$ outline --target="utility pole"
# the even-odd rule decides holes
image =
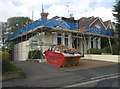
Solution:
[[[32,9],[32,21],[34,17],[34,11]]]
[[[42,4],[42,13],[44,13],[44,8]]]

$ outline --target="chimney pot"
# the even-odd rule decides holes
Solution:
[[[41,14],[41,18],[47,18],[48,14],[49,15],[48,11],[47,13],[43,12]]]

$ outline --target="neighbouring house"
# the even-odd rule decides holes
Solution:
[[[73,16],[71,14],[70,18],[68,18],[56,16],[50,19],[47,18],[48,14],[43,12],[41,14],[41,18],[33,22],[22,28],[18,30],[12,34],[8,36],[8,40],[13,44],[13,58],[14,60],[23,61],[27,59],[28,57],[28,52],[32,50],[40,50],[43,52],[48,49],[51,45],[60,44],[62,44],[66,46],[71,47],[78,49],[81,53],[81,55],[83,55],[88,52],[86,51],[90,48],[97,48],[101,49],[101,40],[102,39],[106,38],[106,39],[110,38],[111,40],[113,37],[113,35],[111,31],[107,29],[107,28],[103,22],[99,17],[91,17],[87,18],[83,17],[78,20],[75,20]]]
[[[115,29],[115,27],[112,23],[112,22],[109,21],[111,20],[104,22],[103,21],[101,18],[92,16],[93,17],[90,17],[86,18],[88,17],[83,17],[79,19],[79,30],[82,32],[89,33],[93,33],[95,35],[100,34],[100,35],[95,37],[89,36],[88,40],[89,38],[90,42],[90,45],[89,43],[90,47],[90,48],[94,48],[98,47],[100,50],[100,48],[104,48],[108,42],[109,41],[108,37],[100,36],[102,35],[113,36],[113,33]],[[111,38],[112,42],[114,42],[113,38],[112,40]],[[98,41],[96,40],[102,40],[100,41],[96,42]],[[98,45],[100,46],[97,46]]]
[[[105,21],[103,22],[106,27],[107,30],[115,31],[115,23],[113,22],[110,21],[112,20],[107,20],[109,21]]]

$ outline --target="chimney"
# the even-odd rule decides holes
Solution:
[[[74,20],[73,14],[70,14],[70,19],[73,20]]]
[[[47,18],[48,14],[49,15],[48,11],[46,14],[46,12],[42,12],[41,14],[41,18]]]
[[[42,9],[41,18],[46,18],[47,20],[47,16],[50,14],[47,12],[48,13],[44,12],[44,8],[42,4]]]

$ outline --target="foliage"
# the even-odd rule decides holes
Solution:
[[[11,72],[11,65],[9,61],[7,60],[2,60],[2,72],[3,74],[8,71],[10,70]]]
[[[29,18],[27,17],[12,17],[7,19],[8,25],[8,26],[12,32],[13,32],[17,30],[18,30],[31,22],[33,21]]]
[[[111,50],[110,46],[107,46],[102,49],[92,48],[91,47],[88,51],[91,53],[89,54],[100,54],[104,53],[107,54],[118,55],[119,54],[118,51],[118,46],[114,45],[112,45],[112,52],[111,54]]]
[[[120,24],[119,26],[120,20],[120,1],[116,2],[116,5],[114,5],[114,10],[112,11],[117,12],[112,15],[116,18],[117,22],[116,27],[119,28],[120,28]]]
[[[17,67],[12,64],[7,60],[2,60],[2,72],[3,80],[15,78],[25,78],[25,75],[20,68]],[[14,75],[12,77],[9,75]]]
[[[32,50],[34,51],[29,51],[28,55],[28,59],[42,59],[43,57],[43,53],[39,50]]]
[[[119,43],[120,45],[120,1],[118,1],[120,0],[116,1],[116,5],[114,5],[114,10],[112,11],[116,13],[113,13],[113,15],[116,19],[116,30],[118,35],[117,36],[117,43],[116,41],[118,48],[119,46],[118,50],[119,49],[120,52],[120,48]]]
[[[10,61],[11,59],[11,54],[7,51],[0,51],[0,58],[1,56],[2,60],[6,60]]]
[[[12,18],[8,18],[6,23],[7,25],[3,28],[2,29],[3,31],[2,36],[3,44],[4,44],[2,48],[4,49],[8,49],[11,50],[12,49],[11,46],[10,42],[7,40],[8,35],[14,32],[15,31],[16,31],[25,26],[33,21],[34,20],[32,20],[28,17],[10,17]]]
[[[114,45],[112,45],[112,54],[114,55],[118,55],[119,54],[118,51],[118,46]],[[103,48],[104,51],[102,52],[107,53],[111,53],[111,49],[110,46],[105,46],[107,47]]]
[[[100,54],[104,51],[101,49],[95,48],[91,48],[87,50],[91,53],[89,54]]]
[[[3,80],[6,79],[16,78],[17,77],[18,78],[24,78],[25,76],[25,75],[22,71],[22,70],[10,63],[11,57],[10,53],[7,51],[0,51],[0,58],[2,58],[2,72]],[[13,77],[9,77],[12,73]],[[14,75],[13,76],[13,74],[14,74]],[[16,77],[15,77],[15,76],[16,76]]]

